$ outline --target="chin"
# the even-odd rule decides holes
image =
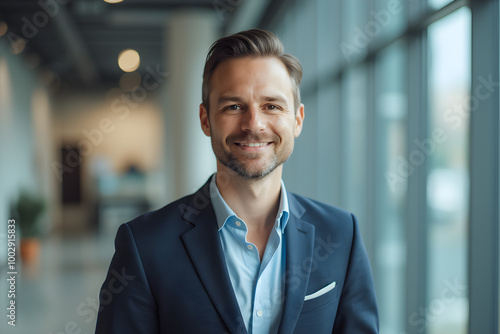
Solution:
[[[258,180],[263,178],[275,171],[275,170],[279,165],[266,166],[262,167],[252,167],[237,165],[229,167],[233,170],[233,171],[242,177],[246,178],[244,179],[249,179]]]

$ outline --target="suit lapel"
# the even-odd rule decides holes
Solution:
[[[303,305],[311,270],[313,256],[314,242],[314,226],[304,221],[300,218],[304,212],[304,208],[297,202],[292,194],[288,193],[289,205],[291,213],[285,232],[286,252],[285,297],[282,318],[278,333],[283,334],[292,333],[298,320]]]
[[[196,192],[184,209],[183,214],[184,219],[194,225],[193,228],[182,234],[182,239],[193,264],[205,288],[215,307],[228,327],[231,333],[246,333],[246,329],[232,286],[225,262],[222,247],[220,243],[217,227],[216,217],[212,206],[210,197],[209,180],[201,189]]]

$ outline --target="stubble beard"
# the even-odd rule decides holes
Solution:
[[[278,152],[275,151],[270,158],[262,167],[257,166],[255,167],[247,165],[225,147],[220,140],[211,136],[212,147],[215,155],[218,161],[241,177],[248,180],[258,180],[267,176],[288,159],[293,149],[291,144],[281,148]],[[251,161],[258,159],[261,155],[261,153],[247,153],[246,158]],[[260,139],[252,137],[252,138],[247,137],[243,140],[239,140],[237,141],[255,140],[259,141]],[[272,140],[274,146],[277,142],[276,140]]]

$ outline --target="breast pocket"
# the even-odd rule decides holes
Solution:
[[[301,313],[309,312],[327,304],[337,298],[338,290],[336,282],[333,282],[313,293],[309,294],[305,296],[302,311]]]

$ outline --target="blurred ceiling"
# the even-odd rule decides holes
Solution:
[[[220,21],[221,27],[221,34],[231,30],[229,26],[236,21],[240,21],[244,12],[254,16],[253,20],[247,22],[266,22],[269,14],[275,11],[276,4],[283,1],[253,0],[253,8],[242,8],[251,2],[242,0],[125,0],[119,3],[112,4],[99,0],[0,0],[0,21],[7,23],[8,31],[1,39],[7,39],[14,51],[24,57],[29,64],[50,74],[57,79],[59,86],[72,89],[108,86],[116,85],[123,73],[118,66],[117,57],[122,50],[130,48],[137,50],[142,58],[138,73],[144,72],[147,65],[154,67],[158,64],[165,65],[165,31],[168,20],[176,11],[184,9],[201,9],[213,11]]]

